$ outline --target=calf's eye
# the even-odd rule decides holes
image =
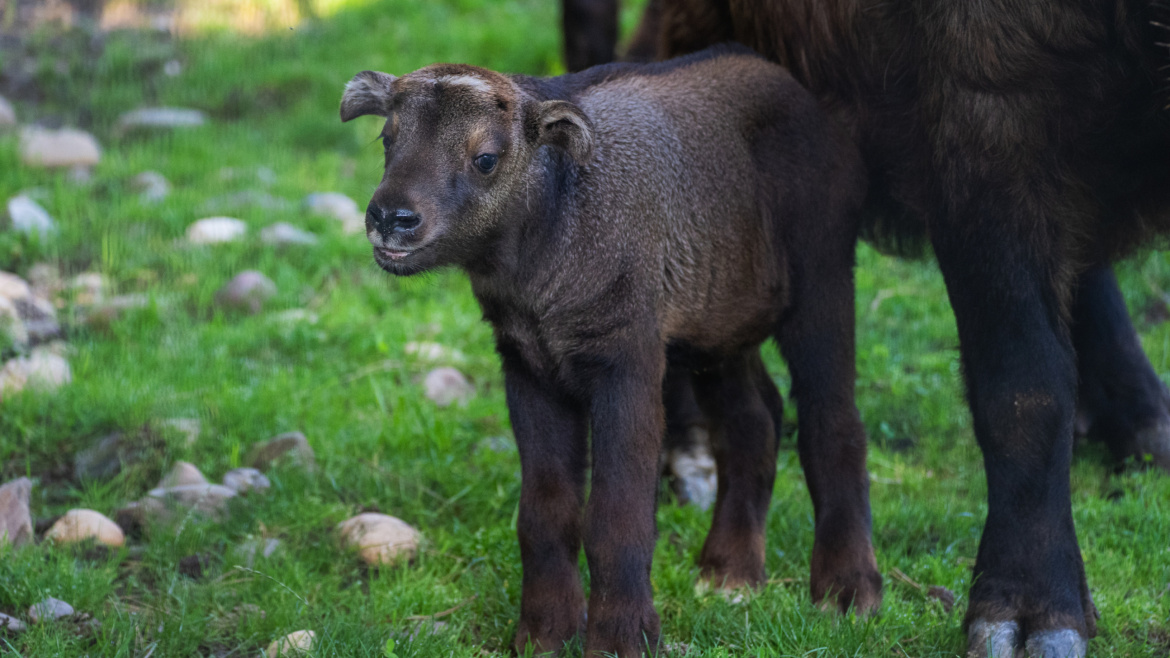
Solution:
[[[474,163],[481,172],[485,174],[489,173],[494,169],[498,162],[498,156],[495,154],[485,153],[475,156]]]

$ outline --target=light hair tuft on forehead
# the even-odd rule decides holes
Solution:
[[[455,85],[469,87],[477,91],[485,93],[492,91],[492,86],[488,81],[478,76],[470,74],[459,74],[457,75],[447,75],[441,76],[435,79],[436,83],[447,85]]]

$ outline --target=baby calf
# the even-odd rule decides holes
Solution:
[[[864,177],[855,148],[826,121],[813,98],[781,68],[737,47],[721,47],[664,63],[608,65],[551,79],[508,76],[468,65],[435,64],[400,78],[367,70],[348,83],[340,108],[343,122],[365,114],[384,116],[385,173],[366,212],[367,233],[377,264],[395,275],[409,275],[447,264],[464,268],[495,336],[523,473],[518,528],[524,577],[516,649],[556,650],[584,628],[587,650],[635,656],[660,641],[650,577],[655,538],[657,459],[664,432],[663,383],[668,360],[694,378],[703,408],[716,422],[719,483],[714,520],[699,560],[703,576],[718,587],[764,583],[764,530],[775,470],[780,397],[760,362],[758,346],[770,335],[778,340],[791,371],[799,413],[800,451],[818,517],[811,578],[815,596],[831,595],[867,608],[877,603],[881,588],[871,547],[864,432],[854,405],[854,304],[852,264]],[[583,541],[592,580],[587,612],[576,561]],[[592,468],[590,500],[584,501],[590,435]]]

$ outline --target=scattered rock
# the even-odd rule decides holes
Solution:
[[[183,508],[215,518],[221,518],[226,514],[229,500],[237,496],[234,491],[224,486],[213,484],[195,484],[153,489],[148,492],[148,496],[172,505]]]
[[[270,186],[276,183],[277,179],[277,175],[271,168],[264,166],[259,166],[254,169],[226,167],[222,168],[218,171],[218,178],[223,181],[235,181],[254,180],[266,186]]]
[[[22,477],[0,486],[0,544],[10,544],[14,546],[21,546],[31,541],[33,534],[32,522],[29,507],[29,501],[32,484],[28,478]]]
[[[29,346],[29,333],[14,303],[6,298],[0,296],[0,349],[11,345],[18,351],[23,351]]]
[[[46,347],[37,347],[27,356],[9,359],[0,370],[0,399],[7,395],[17,393],[27,388],[45,392],[51,392],[72,381],[72,374],[68,363],[63,357]]]
[[[87,509],[73,509],[57,520],[45,535],[45,539],[63,544],[77,543],[91,539],[102,545],[117,547],[124,545],[125,537],[120,527],[111,520],[98,512]]]
[[[21,158],[25,165],[48,167],[92,167],[100,162],[101,150],[95,138],[88,133],[74,129],[53,130],[36,127],[25,127],[21,132],[20,141]]]
[[[419,541],[419,532],[400,519],[388,515],[375,513],[363,513],[341,523],[337,528],[347,548],[358,550],[363,561],[370,565],[389,565],[413,559],[417,552]]]
[[[163,477],[157,486],[160,488],[166,488],[190,485],[207,485],[208,482],[199,469],[189,462],[183,461],[178,461],[173,466],[169,473]]]
[[[130,293],[112,297],[108,299],[99,301],[79,314],[81,321],[91,326],[100,327],[108,325],[127,311],[148,308],[152,302],[150,296],[144,293]]]
[[[690,503],[705,511],[713,504],[717,491],[717,468],[716,463],[708,448],[709,443],[706,430],[699,427],[693,427],[688,430],[692,435],[690,439],[690,447],[683,450],[670,450],[666,457],[672,488],[681,504]],[[701,432],[701,436],[694,435]]]
[[[940,601],[943,607],[945,612],[950,613],[954,607],[956,600],[955,594],[947,588],[940,586],[930,586],[927,591],[927,597],[933,599]]]
[[[70,604],[55,598],[50,597],[34,604],[29,608],[28,615],[29,619],[34,623],[38,624],[44,622],[54,621],[74,614],[75,610]]]
[[[165,503],[158,498],[146,497],[141,500],[132,502],[115,512],[114,519],[127,535],[134,537],[141,537],[149,526],[156,523],[169,521],[172,516]]]
[[[31,289],[29,283],[17,275],[7,272],[0,271],[0,297],[7,299],[14,302],[20,299],[25,299],[31,295]]]
[[[140,173],[131,180],[132,186],[139,194],[140,200],[147,203],[154,203],[162,201],[169,195],[171,187],[167,179],[160,173],[148,170]]]
[[[272,538],[266,539],[256,538],[252,538],[239,545],[233,552],[236,559],[240,562],[247,568],[252,568],[258,555],[266,560],[282,548],[283,544],[279,539]]]
[[[17,124],[17,118],[13,106],[4,98],[0,96],[0,129],[12,127]]]
[[[201,433],[201,421],[196,418],[171,418],[159,421],[157,424],[160,430],[164,432],[171,432],[183,438],[183,445],[188,448],[192,447],[196,444]]]
[[[56,315],[56,310],[52,303],[33,294],[23,299],[16,300],[14,304],[27,333],[29,341],[33,344],[47,343],[62,336],[62,330]]]
[[[445,407],[455,402],[465,404],[475,393],[474,387],[458,369],[447,367],[434,369],[426,374],[424,380],[425,396],[440,407]]]
[[[295,308],[282,311],[271,316],[271,320],[277,323],[292,325],[303,323],[314,325],[319,321],[319,316],[315,313],[306,309],[300,308]]]
[[[244,494],[252,491],[263,492],[271,487],[271,483],[268,478],[255,468],[244,467],[231,470],[223,476],[223,485],[239,494]]]
[[[120,431],[104,437],[95,445],[78,453],[74,459],[74,476],[76,480],[97,479],[106,479],[114,476],[120,471],[127,460],[129,451],[124,444],[126,440],[126,435]]]
[[[26,625],[18,619],[2,613],[0,613],[0,634],[8,633],[13,635],[25,632],[27,629]]]
[[[425,341],[420,342],[412,341],[405,344],[404,349],[405,354],[424,361],[434,362],[461,363],[466,361],[465,355],[457,349],[452,349],[438,343]]]
[[[7,203],[7,213],[13,229],[25,234],[38,233],[42,238],[56,230],[56,224],[48,212],[35,201],[26,195],[20,194],[9,199]]]
[[[259,312],[267,300],[276,294],[277,290],[275,283],[262,273],[254,270],[247,270],[237,275],[216,293],[215,300],[218,305],[228,309],[245,311],[254,314]]]
[[[189,226],[186,233],[187,240],[192,244],[201,245],[222,243],[235,241],[242,238],[247,233],[247,225],[241,220],[229,217],[208,217],[196,221]]]
[[[354,200],[343,194],[335,192],[320,192],[309,194],[303,201],[303,205],[309,213],[329,217],[339,221],[343,221],[357,217],[364,219],[365,214]]]
[[[316,235],[285,222],[278,222],[262,229],[260,233],[260,238],[263,243],[274,246],[305,245],[314,245],[319,241]]]
[[[95,272],[85,272],[75,276],[71,279],[68,287],[72,291],[75,303],[86,306],[93,305],[103,300],[108,286],[107,280],[102,274]]]
[[[267,658],[285,658],[308,655],[312,650],[315,643],[315,633],[310,630],[299,630],[271,643],[266,650]]]
[[[409,642],[415,641],[422,637],[439,635],[446,631],[448,626],[447,622],[423,619],[415,623],[405,634],[404,639]]]
[[[51,263],[41,262],[34,264],[29,268],[27,276],[32,293],[36,296],[46,299],[50,299],[65,289],[60,272],[57,266]]]
[[[315,455],[304,434],[297,431],[293,431],[278,435],[267,441],[254,445],[249,451],[245,462],[255,469],[266,470],[279,460],[288,459],[301,466],[311,468],[315,466]]]
[[[131,131],[149,129],[172,129],[202,126],[206,121],[206,117],[203,112],[193,109],[169,107],[156,107],[154,108],[140,108],[122,114],[118,119],[116,130],[120,133],[124,134]]]

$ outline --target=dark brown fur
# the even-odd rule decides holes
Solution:
[[[758,585],[764,581],[764,523],[774,478],[780,399],[760,360],[757,346],[770,335],[776,336],[793,375],[802,440],[825,449],[804,466],[819,510],[814,584],[870,608],[880,598],[880,582],[870,545],[864,433],[853,402],[853,246],[864,185],[857,153],[783,70],[742,49],[723,47],[664,64],[612,65],[548,80],[498,74],[468,66],[435,65],[398,79],[366,71],[350,83],[342,103],[343,120],[366,113],[387,116],[387,171],[370,204],[366,222],[377,263],[401,276],[447,264],[464,268],[495,335],[523,472],[518,530],[524,576],[516,649],[555,650],[587,625],[586,651],[632,656],[657,645],[659,632],[649,575],[654,544],[657,459],[664,434],[663,381],[668,360],[692,374],[713,425],[720,478],[714,521],[700,557],[703,576],[716,586]],[[583,543],[592,579],[587,618],[576,564]],[[586,454],[592,452],[591,496],[584,500]]]
[[[659,54],[669,57],[731,38],[788,67],[859,145],[871,176],[863,233],[893,246],[928,240],[938,259],[956,316],[975,431],[984,453],[989,489],[989,513],[976,565],[968,616],[972,656],[1024,647],[1040,656],[1081,655],[1097,624],[1072,523],[1068,478],[1074,411],[1078,402],[1118,455],[1149,455],[1170,469],[1170,420],[1163,388],[1140,349],[1109,268],[1111,262],[1170,230],[1170,116],[1165,109],[1170,13],[1164,0],[988,0],[953,2],[942,0],[661,0]]]

